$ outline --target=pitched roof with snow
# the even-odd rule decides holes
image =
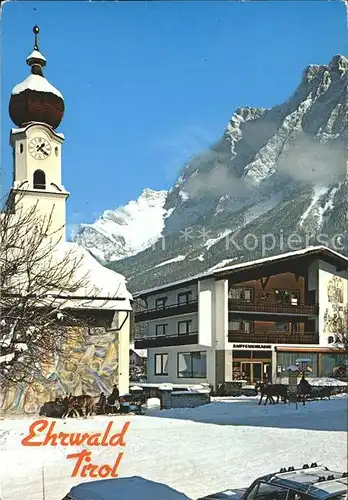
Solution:
[[[124,276],[103,266],[87,251],[82,246],[77,243],[67,242],[60,242],[54,250],[55,258],[58,262],[67,258],[78,263],[73,278],[76,282],[81,281],[83,286],[64,302],[64,306],[67,307],[89,309],[98,309],[126,311],[132,310],[131,304],[132,296],[126,286],[126,280]],[[64,295],[61,299],[64,300]]]
[[[218,264],[204,272],[190,277],[160,286],[142,290],[132,295],[136,298],[144,294],[151,293],[161,290],[169,289],[182,284],[183,285],[205,279],[215,277],[219,277],[226,273],[250,268],[260,266],[264,264],[287,260],[297,257],[313,255],[324,256],[328,256],[335,260],[348,269],[348,258],[345,256],[325,246],[311,246],[295,251],[275,255],[251,261],[244,262],[236,264],[230,266],[226,266],[226,260],[224,261],[222,266]],[[235,259],[231,259],[232,262]]]
[[[145,349],[136,349],[133,344],[130,345],[130,350],[132,351],[140,357],[143,358],[147,357],[147,350]]]

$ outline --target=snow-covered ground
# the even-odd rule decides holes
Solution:
[[[195,499],[206,494],[234,487],[248,486],[256,476],[277,470],[284,466],[300,466],[307,462],[317,462],[342,471],[346,469],[347,457],[347,396],[337,397],[330,400],[309,402],[305,407],[285,404],[258,406],[256,398],[219,398],[209,405],[193,409],[183,409],[152,411],[150,415],[142,416],[94,417],[86,420],[82,419],[55,420],[55,432],[104,432],[108,422],[113,420],[113,432],[120,432],[125,421],[130,421],[130,426],[125,436],[126,446],[122,449],[111,447],[91,447],[93,464],[113,464],[119,452],[124,452],[118,471],[120,479],[115,479],[115,492],[122,488],[126,477],[135,476],[167,486],[177,492],[177,498]],[[71,476],[76,461],[65,457],[70,453],[76,453],[85,447],[24,447],[20,441],[29,433],[29,426],[36,418],[8,419],[0,420],[0,496],[1,500],[61,500],[71,487],[88,479]],[[168,498],[175,498],[172,491],[168,490]],[[110,500],[119,499],[117,495],[110,495]],[[151,498],[151,494],[142,496],[146,500]],[[122,500],[130,499],[125,492]],[[151,489],[153,483],[144,481]],[[45,498],[43,494],[43,476],[45,488]]]

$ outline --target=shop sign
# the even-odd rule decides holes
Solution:
[[[237,349],[256,350],[272,350],[272,345],[262,344],[233,344],[233,349]]]

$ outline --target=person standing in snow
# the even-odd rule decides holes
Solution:
[[[99,400],[96,405],[99,409],[100,412],[103,416],[105,413],[106,397],[103,391],[100,395]]]
[[[115,405],[116,401],[118,402],[119,400],[119,392],[118,388],[116,384],[114,384],[112,392],[110,396],[108,397],[107,402],[110,405]]]
[[[305,404],[305,400],[306,396],[309,397],[311,393],[311,386],[307,380],[306,381],[304,373],[303,371],[302,376],[300,382],[298,386],[298,391],[299,399],[302,400],[303,404],[304,406]]]

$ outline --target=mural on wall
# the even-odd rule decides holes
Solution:
[[[328,344],[338,343],[341,349],[348,349],[348,304],[344,304],[344,280],[338,276],[334,276],[329,282],[327,286],[327,296],[329,304],[324,313],[324,331],[328,336]],[[347,377],[347,362],[346,355],[341,355],[337,353],[332,356],[334,363],[330,375],[332,377],[345,380]]]
[[[107,394],[111,393],[113,385],[118,383],[119,348],[118,343],[118,331],[106,332],[105,328],[96,327],[80,329],[77,333],[75,327],[65,347],[65,354],[55,358],[48,364],[38,363],[39,373],[30,384],[17,384],[2,393],[0,407],[2,412],[23,413],[37,413],[44,402],[53,400],[59,395],[65,396],[67,394],[79,395],[85,393],[93,396],[103,392]]]
[[[331,280],[328,282],[327,289],[327,294],[328,302],[330,303],[337,304],[335,303],[343,304],[344,300],[344,284],[343,279],[338,276],[333,276]]]
[[[344,327],[344,318],[347,313],[347,305],[343,305],[344,301],[344,283],[343,279],[337,276],[333,276],[331,280],[327,283],[327,298],[329,304],[325,311],[324,316],[324,331],[325,333],[334,335],[341,332]]]
[[[343,335],[348,333],[343,331],[347,328],[348,318],[348,306],[334,305],[329,309],[326,309],[324,315],[324,332],[328,334],[334,335],[338,334],[339,335]]]

